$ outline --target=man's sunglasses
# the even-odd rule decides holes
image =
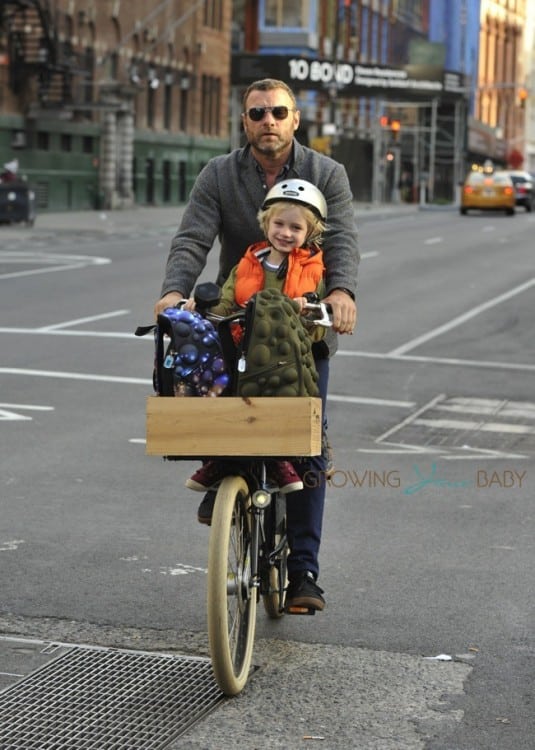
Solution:
[[[266,107],[253,107],[248,109],[246,113],[252,121],[259,122],[263,119],[267,112],[271,112],[274,118],[278,120],[283,120],[287,118],[290,111],[294,112],[295,108],[290,110],[287,106],[279,105],[280,106]]]

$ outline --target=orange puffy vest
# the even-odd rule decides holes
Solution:
[[[323,255],[321,250],[315,246],[311,248],[294,248],[288,256],[288,269],[282,290],[284,294],[291,298],[302,296],[307,292],[315,292],[324,274]],[[268,251],[269,245],[264,240],[249,247],[237,266],[234,292],[236,303],[243,307],[253,295],[264,287],[264,270],[261,261]]]

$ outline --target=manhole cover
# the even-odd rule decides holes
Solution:
[[[76,646],[0,693],[0,748],[7,750],[161,750],[224,698],[215,683],[209,661],[205,659]]]
[[[535,403],[468,397],[450,397],[440,395],[378,438],[376,443],[422,447],[441,448],[447,451],[453,449],[471,449],[475,451],[487,452],[495,456],[507,456],[526,457],[535,453]]]

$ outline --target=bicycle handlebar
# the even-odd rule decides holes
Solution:
[[[307,324],[314,326],[332,327],[332,306],[328,303],[320,301],[316,302],[306,302],[301,311]],[[196,306],[201,314],[209,320],[213,322],[219,322],[223,321],[230,322],[244,319],[245,315],[245,309],[241,309],[235,312],[225,316],[215,314],[210,311],[210,307],[216,305],[219,300],[210,294],[210,298],[208,299],[198,296],[196,292],[195,296]],[[180,308],[188,301],[184,299],[178,302],[175,307]],[[210,292],[214,291],[210,288]],[[210,285],[214,287],[217,285]]]

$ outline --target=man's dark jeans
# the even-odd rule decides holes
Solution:
[[[309,571],[317,578],[319,574],[319,564],[318,560],[322,529],[326,487],[325,475],[326,463],[322,455],[293,464],[304,482],[304,489],[287,495],[287,529],[290,551],[288,559],[288,572],[290,579],[293,573],[305,570]],[[329,372],[329,359],[316,359],[315,362],[319,377],[319,387],[322,400],[323,428],[327,428],[326,406]]]

